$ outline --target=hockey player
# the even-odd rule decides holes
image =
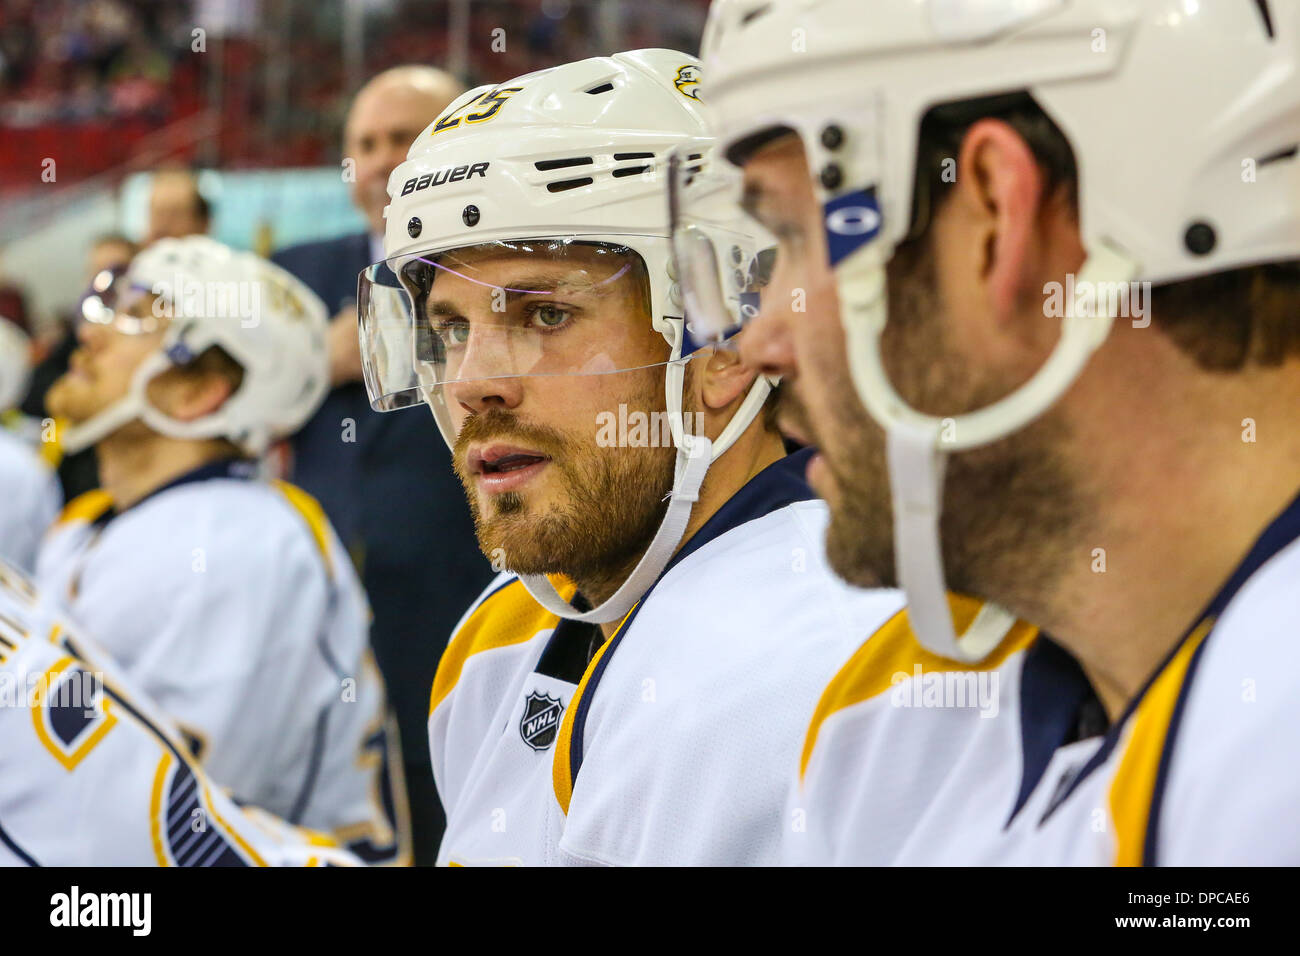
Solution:
[[[0,866],[285,866],[350,865],[359,862],[324,835],[291,826],[254,807],[237,807],[225,792],[214,786],[167,721],[103,652],[73,626],[20,572],[0,562]]]
[[[37,549],[42,534],[57,514],[62,501],[57,477],[22,437],[6,427],[0,427],[0,496],[4,497],[0,510],[0,557],[29,572],[34,566]],[[30,375],[29,340],[17,325],[0,315],[0,413],[20,415],[15,409],[25,392]]]
[[[430,746],[449,825],[438,857],[443,864],[733,864],[774,862],[784,830],[801,822],[783,818],[789,775],[818,692],[853,647],[900,604],[896,592],[849,589],[836,581],[820,556],[825,513],[802,479],[808,452],[786,457],[780,437],[763,413],[770,383],[743,369],[733,350],[692,346],[669,255],[663,165],[669,148],[684,143],[701,168],[713,160],[700,115],[698,66],[692,58],[666,49],[584,60],[471,91],[421,134],[390,180],[385,262],[368,269],[360,289],[363,357],[372,403],[381,410],[426,402],[449,445],[474,514],[481,548],[505,571],[463,618],[443,658],[431,693]],[[730,250],[748,296],[760,282],[754,238],[736,233]]]
[[[294,822],[337,834],[370,862],[397,861],[403,852],[393,822],[394,802],[387,776],[383,689],[367,658],[368,607],[350,562],[314,499],[288,484],[259,480],[257,458],[271,440],[292,430],[313,411],[325,389],[325,312],[318,299],[286,272],[249,253],[236,252],[204,236],[160,241],[135,257],[125,275],[84,301],[79,350],[47,399],[52,413],[73,423],[62,439],[69,451],[94,446],[104,487],[71,501],[42,544],[37,566],[40,587],[68,608],[184,733],[194,756],[237,795]]]
[[[801,419],[824,448],[813,482],[831,500],[830,561],[849,578],[884,571],[907,589],[912,643],[1001,676],[1002,708],[944,758],[956,770],[927,789],[925,818],[899,849],[900,861],[1187,864],[1300,862],[1296,828],[1276,827],[1300,798],[1300,670],[1296,582],[1300,577],[1300,434],[1288,426],[1300,396],[1300,11],[1296,3],[878,3],[865,18],[849,0],[805,4],[718,0],[711,11],[705,53],[722,152],[744,172],[732,195],[780,237],[769,293],[742,341],[754,368],[792,377]],[[812,860],[870,860],[874,798],[866,770],[875,754],[925,751],[936,739],[893,732],[906,711],[879,707],[882,661],[871,661],[878,635],[830,686],[808,735],[803,800],[818,834]],[[1013,610],[1051,634],[989,652],[959,637],[942,588],[948,583]],[[789,309],[788,289],[806,291],[806,313]],[[722,313],[695,317],[705,327],[730,323]],[[789,36],[797,26],[807,45],[792,54]],[[684,264],[688,285],[710,273]]]

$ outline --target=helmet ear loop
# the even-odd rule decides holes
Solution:
[[[684,402],[685,371],[687,363],[680,358],[682,320],[673,320],[677,332],[670,361],[665,370],[665,383],[668,418],[675,446],[687,455],[693,455],[695,447],[685,429]],[[759,375],[752,384],[745,398],[715,441],[710,444],[710,461],[716,461],[738,438],[758,416],[772,389],[772,383],[765,375]]]

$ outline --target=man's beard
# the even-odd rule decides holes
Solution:
[[[1073,548],[1087,508],[1083,490],[1060,450],[1069,430],[1060,411],[1051,409],[1028,426],[992,444],[947,457],[940,529],[945,576],[950,590],[996,601],[1026,616],[1037,615],[1070,561],[1079,559]],[[913,407],[934,415],[958,415],[990,405],[1020,385],[982,373],[954,351],[943,333],[943,304],[934,272],[934,258],[921,240],[900,249],[888,265],[889,319],[882,342],[885,366],[897,392]],[[828,503],[832,519],[827,536],[828,562],[839,575],[856,584],[898,586],[885,432],[864,410],[846,370],[842,390],[851,406],[837,410],[832,452],[823,456],[837,486]],[[797,421],[802,411],[792,407],[790,417]]]
[[[457,473],[465,487],[481,551],[491,560],[519,574],[562,573],[590,590],[613,590],[644,551],[661,523],[672,486],[676,454],[673,448],[598,447],[596,443],[596,424],[593,420],[589,438],[577,440],[558,429],[521,420],[513,414],[494,407],[467,419],[457,437],[454,454]],[[529,490],[491,495],[487,515],[479,505],[475,479],[464,467],[469,444],[496,438],[525,446],[547,455],[559,499],[540,514],[528,501]],[[628,402],[629,411],[640,409],[649,412],[653,404]]]
[[[73,380],[70,372],[66,372],[50,386],[45,399],[46,408],[50,415],[67,420],[73,424],[78,424],[90,418],[100,410],[103,403],[97,401],[92,388],[88,382]]]

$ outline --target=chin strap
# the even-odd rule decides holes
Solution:
[[[1052,406],[1077,378],[1090,357],[1107,336],[1115,316],[1108,310],[1069,308],[1062,320],[1062,333],[1051,355],[1030,380],[1010,395],[978,411],[943,419],[916,412],[891,388],[879,341],[887,320],[886,262],[893,251],[876,242],[857,249],[835,267],[853,382],[864,407],[887,432],[890,483],[893,496],[895,555],[898,582],[907,595],[909,619],[921,644],[935,654],[973,664],[993,650],[1014,621],[1010,613],[989,603],[960,637],[951,618],[943,572],[940,530],[945,454],[985,445],[1022,428]],[[1079,274],[1079,285],[1103,290],[1129,281],[1138,273],[1137,263],[1118,250],[1096,242]]]
[[[673,486],[664,518],[638,564],[613,595],[596,607],[583,612],[563,599],[546,575],[519,575],[526,589],[543,607],[562,618],[587,623],[606,623],[621,620],[659,577],[678,549],[706,474],[712,463],[730,447],[758,416],[772,388],[772,382],[764,376],[757,376],[745,398],[715,441],[687,429],[682,407],[687,359],[680,357],[685,322],[679,318],[672,318],[664,331],[673,356],[665,368],[665,390],[668,420],[677,452]]]
[[[519,575],[524,586],[538,603],[560,617],[580,622],[601,624],[621,620],[656,580],[675,553],[685,531],[701,485],[713,458],[711,441],[706,437],[685,435],[683,447],[678,450],[673,489],[668,498],[668,507],[658,530],[638,564],[615,593],[599,605],[586,612],[578,612],[569,602],[564,600],[546,575]]]
[[[269,443],[269,434],[266,429],[247,430],[237,439],[226,426],[224,406],[213,413],[188,422],[179,421],[163,413],[149,403],[146,390],[153,378],[175,366],[165,353],[160,351],[146,358],[135,371],[127,394],[84,422],[65,428],[59,439],[64,454],[74,454],[95,445],[132,421],[138,420],[160,435],[181,439],[199,440],[222,437],[229,439],[251,455],[261,456]]]
[[[142,417],[140,404],[133,395],[128,395],[114,403],[100,413],[79,424],[67,426],[59,437],[62,452],[66,455],[75,454],[93,446],[127,424]]]
[[[914,632],[926,650],[965,663],[976,663],[993,651],[1016,622],[1015,616],[995,605],[987,602],[963,634],[956,635],[952,621],[942,563],[939,527],[946,456],[936,448],[939,436],[937,426],[933,432],[904,426],[888,431],[888,457],[894,521],[895,558],[898,580],[908,599],[907,612]]]

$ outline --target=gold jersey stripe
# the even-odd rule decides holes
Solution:
[[[1184,687],[1188,668],[1194,654],[1212,627],[1213,619],[1206,619],[1189,636],[1148,689],[1131,718],[1123,755],[1112,779],[1109,795],[1109,806],[1116,838],[1116,866],[1141,866],[1144,861],[1144,851],[1156,781],[1171,721]]]
[[[821,726],[831,716],[839,711],[884,693],[894,685],[896,674],[912,675],[918,665],[924,673],[973,672],[988,671],[1000,667],[1010,655],[1028,646],[1038,634],[1037,627],[1018,621],[1007,633],[994,651],[978,663],[959,662],[931,653],[922,646],[916,638],[905,608],[895,614],[862,645],[829,683],[816,708],[805,741],[800,763],[800,777],[802,781],[814,751]],[[983,607],[983,601],[950,593],[948,600],[955,628],[960,634],[969,627]]]

